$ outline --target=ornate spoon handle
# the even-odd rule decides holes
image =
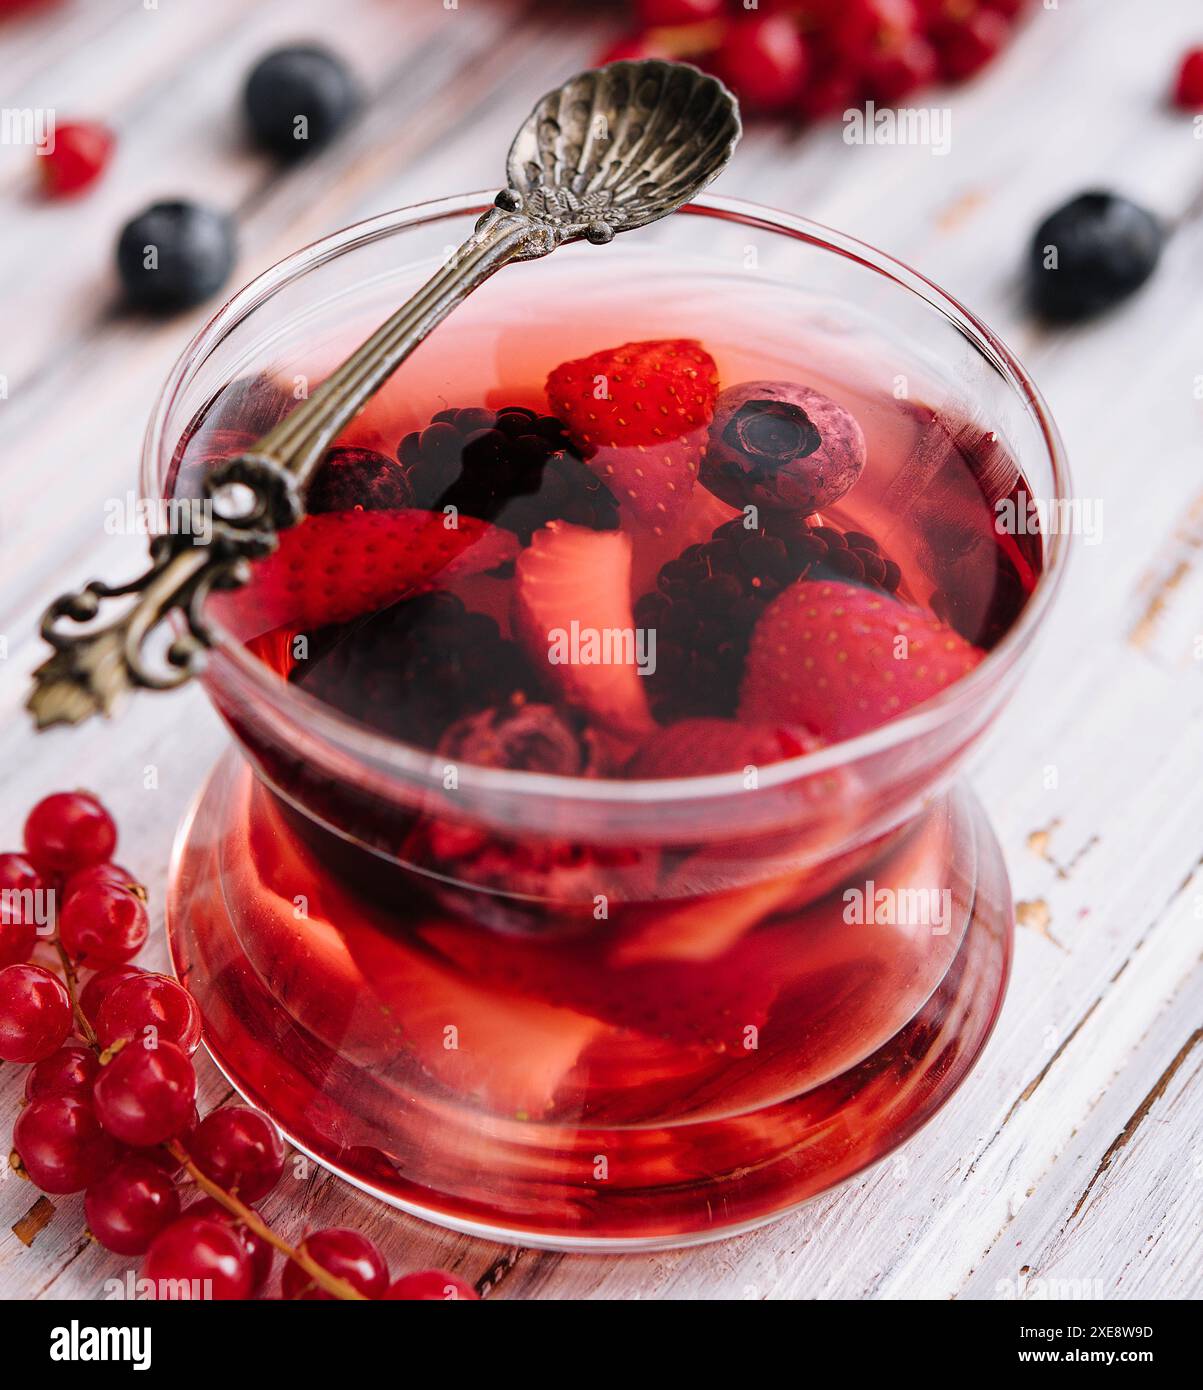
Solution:
[[[210,591],[246,584],[251,562],[276,548],[279,532],[302,519],[306,487],[332,441],[409,354],[464,298],[506,263],[545,256],[564,243],[582,240],[604,245],[619,232],[645,226],[677,210],[726,166],[741,132],[737,104],[722,83],[686,64],[651,59],[616,63],[578,74],[541,98],[514,138],[507,161],[507,184],[461,248],[415,295],[372,334],[306,401],[243,454],[224,462],[204,479],[205,499],[212,508],[211,534],[203,540],[190,532],[156,537],[149,569],[122,587],[96,581],[55,601],[42,617],[41,634],[54,650],[34,673],[34,688],[27,703],[39,727],[79,722],[95,713],[108,713],[125,692],[137,687],[163,689],[181,684],[197,670],[213,638],[202,611]],[[155,670],[148,650],[157,632],[181,617],[160,669]],[[101,604],[125,599],[122,612],[101,622]]]
[[[42,619],[41,634],[55,651],[36,671],[28,706],[40,729],[58,723],[77,723],[96,713],[108,714],[123,694],[134,687],[166,689],[183,683],[198,670],[212,638],[203,614],[204,601],[212,590],[239,586],[249,579],[249,562],[271,552],[278,543],[278,532],[303,517],[303,491],[332,441],[409,354],[463,299],[505,263],[545,255],[558,244],[553,229],[524,215],[517,196],[507,189],[449,261],[324,381],[311,397],[244,453],[220,465],[205,480],[206,497],[213,509],[212,535],[205,545],[192,532],[158,536],[152,546],[150,567],[133,581],[115,588],[97,580],[54,601]],[[154,670],[146,648],[155,630],[180,613],[188,626],[166,648],[164,669]],[[126,600],[122,611],[102,625],[93,626],[104,600]]]

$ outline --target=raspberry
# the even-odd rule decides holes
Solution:
[[[306,510],[313,514],[357,509],[370,510],[402,509],[412,505],[412,494],[406,474],[394,461],[370,450],[358,448],[336,448],[329,451],[321,467],[311,482],[306,495]]]
[[[360,624],[323,629],[314,637],[314,658],[294,670],[293,678],[303,689],[364,723],[420,747],[433,748],[446,728],[458,718],[506,702],[517,692],[528,693],[534,681],[516,644],[502,638],[496,622],[486,615],[469,612],[459,598],[442,591],[398,603]]]
[[[473,407],[440,411],[426,429],[405,435],[397,449],[416,506],[439,510],[454,505],[461,514],[491,520],[529,542],[531,534],[552,519],[561,519],[602,531],[618,527],[618,508],[613,494],[583,463],[560,420],[516,405],[497,411]]]
[[[693,717],[730,717],[735,713],[745,658],[753,627],[768,602],[799,578],[839,577],[891,595],[898,587],[902,573],[869,535],[780,518],[769,529],[747,530],[738,518],[719,527],[709,542],[691,547],[661,568],[656,592],[644,596],[635,607],[636,624],[658,631],[657,669],[648,679],[654,715],[662,724]]]
[[[550,705],[530,704],[520,701],[505,708],[485,710],[459,720],[446,731],[439,745],[439,751],[452,761],[461,761],[479,766],[529,771],[564,776],[582,776],[596,770],[599,757],[591,731],[581,729]]]

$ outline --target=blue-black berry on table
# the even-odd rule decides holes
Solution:
[[[297,159],[330,141],[361,104],[360,88],[349,69],[337,55],[317,45],[281,47],[262,58],[248,77],[244,97],[247,119],[256,142],[284,159]]]
[[[117,245],[117,267],[129,302],[136,307],[167,313],[199,303],[214,294],[226,282],[235,261],[236,247],[233,226],[227,217],[207,207],[183,201],[154,203],[124,226]]]
[[[1098,314],[1128,297],[1148,279],[1158,263],[1165,237],[1159,221],[1143,207],[1109,192],[1085,192],[1055,211],[1037,228],[1029,253],[1030,288],[1033,307],[1046,318],[1072,322]]]

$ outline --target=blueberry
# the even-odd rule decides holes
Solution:
[[[1157,219],[1141,206],[1110,192],[1086,192],[1077,196],[1047,217],[1037,229],[1029,253],[1030,286],[1033,305],[1046,318],[1063,321],[1084,319],[1113,306],[1134,292],[1149,278],[1158,263],[1165,235]]]
[[[253,136],[260,145],[285,159],[296,159],[327,143],[358,108],[361,98],[358,84],[340,57],[320,46],[305,45],[277,49],[260,60],[248,78],[244,95],[245,108]]]
[[[227,279],[234,264],[236,248],[233,226],[227,217],[207,207],[183,201],[168,201],[151,205],[123,227],[117,246],[117,266],[130,304],[157,312],[168,312],[193,305],[213,295]]]

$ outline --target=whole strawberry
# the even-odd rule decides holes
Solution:
[[[551,407],[588,463],[614,493],[623,511],[657,531],[670,523],[683,508],[693,489],[717,396],[717,368],[711,356],[693,339],[634,342],[560,365],[548,377],[547,392]]]
[[[854,584],[802,581],[783,591],[765,610],[754,630],[741,691],[739,715],[745,722],[802,724],[831,740],[853,737],[902,714],[938,694],[974,669],[985,653],[929,614]]]
[[[857,420],[834,400],[808,387],[785,381],[752,381],[728,388],[718,398],[701,476],[704,485],[729,504],[804,515],[832,505],[858,481],[866,462],[866,444]]]

